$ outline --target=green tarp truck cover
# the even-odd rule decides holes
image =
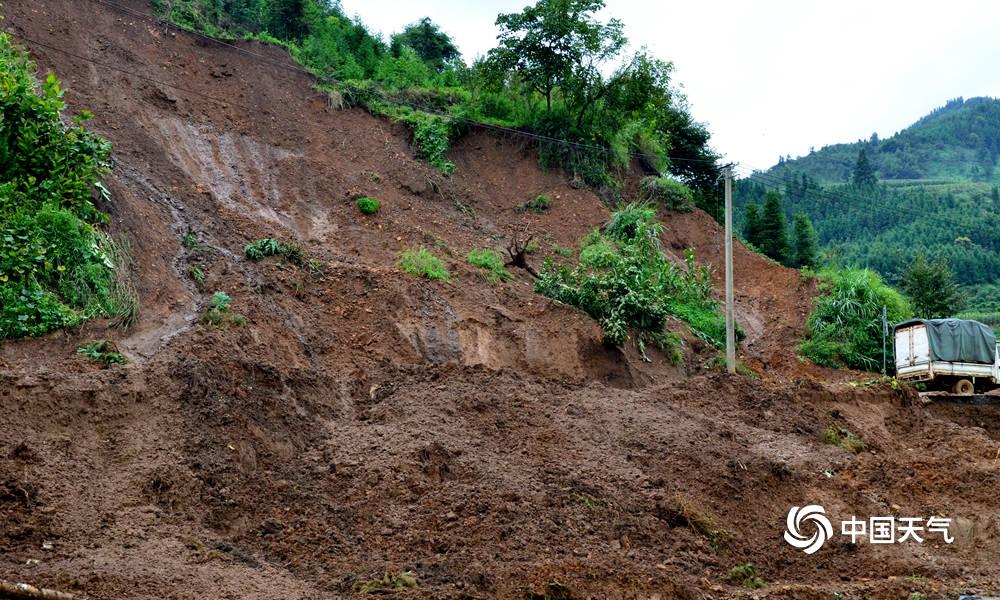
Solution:
[[[996,338],[992,329],[986,325],[977,321],[956,319],[941,319],[925,320],[916,319],[899,323],[894,330],[922,323],[926,328],[931,361],[939,361],[993,364],[996,344]]]

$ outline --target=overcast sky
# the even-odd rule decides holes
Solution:
[[[867,138],[874,132],[886,138],[953,97],[1000,96],[1000,0],[954,0],[947,2],[920,0],[841,0],[835,3],[788,0],[658,2],[635,0],[609,0],[601,16],[622,18],[633,49],[646,45],[654,56],[675,63],[675,82],[683,86],[695,118],[709,125],[715,149],[750,168],[769,167],[782,155],[807,154],[810,147]],[[486,53],[496,42],[495,14],[520,11],[528,0],[471,1],[467,0],[341,0],[346,13],[359,16],[372,29],[387,35],[424,16],[430,16],[454,39],[467,60]]]

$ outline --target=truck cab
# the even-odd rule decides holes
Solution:
[[[1000,379],[1000,351],[997,347],[996,336],[990,327],[977,321],[954,319],[914,319],[896,325],[894,329],[894,359],[897,377],[906,381],[927,383],[928,389],[943,390],[960,395],[968,395],[996,388]]]

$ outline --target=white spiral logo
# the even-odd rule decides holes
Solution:
[[[783,538],[792,546],[808,554],[812,554],[819,550],[833,534],[832,526],[830,520],[826,517],[824,507],[817,505],[809,505],[802,507],[794,506],[789,510],[786,521],[786,530]],[[802,522],[813,522],[816,528],[812,535],[808,537],[802,533]]]

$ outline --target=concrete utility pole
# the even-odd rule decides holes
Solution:
[[[727,371],[732,374],[736,372],[735,349],[734,315],[733,266],[733,232],[732,179],[732,163],[724,166],[725,188],[725,288],[726,362]]]

